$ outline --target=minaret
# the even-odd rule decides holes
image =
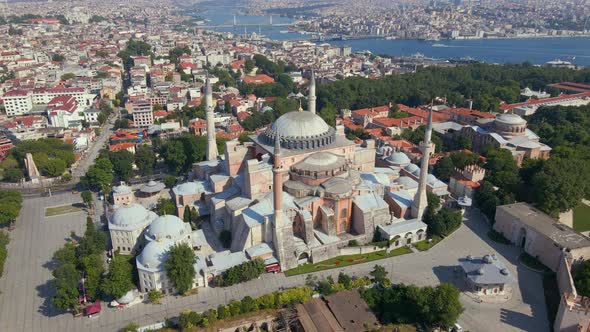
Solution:
[[[206,79],[205,94],[205,105],[207,128],[207,148],[206,157],[207,161],[217,160],[218,154],[215,135],[215,128],[214,119],[213,104],[212,89],[208,75]]]
[[[421,166],[418,189],[414,197],[411,208],[411,214],[412,218],[422,219],[423,213],[427,206],[427,193],[426,188],[428,172],[429,160],[430,155],[433,151],[433,145],[431,141],[432,125],[432,107],[430,108],[424,139],[424,141],[420,143],[420,148],[422,153]]]
[[[313,70],[311,74],[311,79],[309,87],[308,104],[308,111],[315,114],[316,112],[316,91],[315,74]]]
[[[283,185],[283,180],[282,176],[284,171],[281,162],[280,134],[277,131],[277,135],[275,139],[273,175],[273,203],[274,207],[273,226],[273,244],[275,253],[282,270],[286,270],[286,264],[285,241],[283,232],[284,226],[282,202]]]

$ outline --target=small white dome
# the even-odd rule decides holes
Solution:
[[[503,124],[520,125],[525,124],[526,122],[523,118],[516,114],[504,114],[497,117],[496,120],[498,122],[505,123]]]
[[[409,158],[405,153],[401,152],[394,152],[386,159],[391,163],[397,164],[400,165],[404,165],[409,164],[412,162]]]
[[[198,193],[200,193],[208,191],[206,185],[206,184],[201,181],[195,181],[193,182],[186,182],[178,185],[173,188],[173,192],[180,195],[190,195]]]
[[[109,221],[113,225],[121,227],[130,227],[143,225],[150,222],[151,218],[150,211],[149,211],[141,205],[134,203],[134,204],[118,206],[115,210]]]
[[[113,188],[113,192],[117,194],[129,194],[132,192],[132,188],[126,185],[122,184]]]
[[[147,229],[145,235],[146,233],[146,237],[149,241],[158,240],[164,240],[166,239],[174,241],[178,240],[185,232],[185,223],[179,218],[173,215],[164,215],[155,219]]]
[[[137,262],[146,268],[156,270],[164,270],[164,263],[168,255],[170,247],[172,247],[174,243],[168,240],[166,241],[153,241],[149,242],[144,248],[139,256],[137,256]]]

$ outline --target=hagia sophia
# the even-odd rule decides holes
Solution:
[[[193,165],[190,181],[175,186],[171,193],[177,207],[177,215],[182,217],[186,208],[198,210],[200,216],[208,216],[210,229],[217,235],[224,231],[231,233],[231,245],[224,250],[202,251],[208,241],[202,229],[191,231],[190,227],[181,225],[182,220],[174,216],[155,216],[121,197],[109,221],[111,236],[133,242],[131,238],[136,237],[135,243],[126,242],[125,251],[135,248],[142,251],[137,258],[141,291],[153,289],[172,291],[167,283],[163,267],[167,249],[173,244],[184,241],[192,246],[199,257],[198,276],[194,286],[206,285],[213,277],[230,267],[252,259],[262,258],[267,266],[275,266],[284,271],[305,263],[322,261],[340,255],[340,250],[354,240],[361,245],[380,239],[391,240],[392,249],[426,239],[427,225],[420,220],[427,205],[426,193],[431,192],[444,199],[450,196],[446,185],[428,173],[429,158],[435,149],[430,139],[432,130],[432,111],[428,122],[424,142],[419,145],[422,155],[420,167],[414,164],[401,152],[376,147],[373,140],[367,140],[359,145],[346,138],[343,126],[330,127],[315,111],[315,83],[312,77],[308,101],[308,110],[298,109],[284,114],[265,130],[249,137],[249,142],[227,141],[224,155],[219,156],[215,142],[211,85],[207,79],[205,100],[208,126],[206,160]],[[128,237],[120,232],[125,227],[129,228]],[[127,188],[114,188],[117,192]],[[134,219],[133,223],[121,219]]]

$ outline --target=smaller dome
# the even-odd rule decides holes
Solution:
[[[133,289],[129,291],[128,292],[118,299],[116,301],[121,304],[128,304],[134,300],[135,300],[136,296],[136,291],[137,290]]]
[[[139,256],[137,256],[137,262],[146,268],[151,269],[159,270],[163,270],[164,268],[163,264],[166,260],[169,250],[173,245],[172,241],[167,240],[165,241],[153,241],[149,242],[144,248]]]
[[[409,158],[405,153],[401,152],[393,152],[395,153],[391,153],[387,159],[390,163],[398,164],[399,165],[404,165],[409,164],[412,162]]]
[[[507,268],[502,268],[500,271],[501,274],[504,275],[509,275],[509,272]]]
[[[123,205],[116,208],[113,214],[110,219],[110,223],[117,226],[125,226],[129,227],[137,225],[142,225],[148,221],[150,214],[148,210],[141,205],[135,203],[128,205]]]
[[[190,195],[204,192],[208,191],[207,184],[203,182],[199,181],[195,181],[193,182],[186,182],[181,184],[174,187],[173,190],[176,194],[183,195]]]
[[[476,271],[477,275],[482,275],[484,274],[484,270],[485,269],[481,268],[477,270]]]
[[[483,261],[488,264],[491,264],[493,260],[492,258],[489,254],[484,256],[483,257]]]
[[[519,125],[526,124],[526,122],[523,118],[516,114],[505,114],[498,116],[496,119],[496,121],[506,124],[515,125]]]
[[[132,192],[132,188],[126,185],[122,184],[113,188],[113,192],[117,194],[128,194]]]
[[[158,240],[162,240],[166,239],[174,241],[178,240],[185,232],[185,223],[179,218],[173,215],[164,215],[155,219],[147,229],[146,232],[146,237],[149,241]]]
[[[472,261],[473,260],[473,256],[471,255],[469,255],[466,257],[467,261]]]
[[[419,173],[420,168],[416,165],[411,163],[405,167],[404,168],[406,171],[412,174],[414,174],[417,170]]]

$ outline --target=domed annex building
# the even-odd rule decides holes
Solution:
[[[117,250],[122,254],[131,254],[135,251],[141,250],[143,243],[141,240],[144,229],[147,227],[158,217],[156,213],[148,210],[141,205],[136,203],[125,205],[114,205],[114,211],[110,216],[108,220],[108,224],[112,246],[113,250]]]
[[[479,153],[483,151],[486,146],[490,146],[496,149],[503,148],[509,150],[520,166],[524,158],[537,159],[549,159],[551,148],[539,141],[539,137],[533,132],[527,128],[527,122],[523,118],[516,114],[507,113],[498,116],[494,119],[483,119],[479,121],[478,125],[468,125],[462,128],[457,134],[461,137],[467,137],[472,143],[472,150]]]
[[[218,274],[228,267],[232,261],[240,262],[244,259],[263,258],[268,266],[279,265],[283,271],[303,263],[320,261],[339,255],[341,249],[352,239],[362,244],[370,242],[377,231],[386,237],[406,236],[405,244],[424,238],[426,225],[420,221],[426,202],[426,172],[419,172],[420,183],[417,187],[410,220],[392,218],[389,204],[384,199],[385,192],[397,186],[391,181],[396,177],[392,169],[375,167],[376,149],[371,139],[360,146],[346,138],[343,126],[331,127],[315,112],[315,84],[311,80],[308,111],[296,110],[284,114],[265,130],[249,137],[249,142],[240,145],[237,141],[227,141],[224,156],[218,157],[214,136],[208,137],[207,160],[193,165],[194,180],[174,187],[173,192],[179,213],[185,209],[194,207],[208,214],[213,229],[219,233],[225,230],[231,233],[231,244],[229,252],[207,257],[208,270]],[[429,135],[424,146],[426,164],[433,150]]]
[[[203,237],[202,230],[193,232],[189,224],[184,222],[176,216],[170,215],[165,215],[157,217],[145,231],[144,235],[146,243],[145,247],[136,258],[136,262],[139,278],[139,287],[142,292],[148,292],[151,290],[157,290],[165,294],[174,293],[174,286],[167,277],[165,269],[165,263],[170,249],[173,245],[182,243],[187,244],[196,251],[200,250],[200,244]],[[197,261],[194,266],[197,273],[194,282],[193,287],[205,286],[205,282],[204,278],[205,260],[202,255],[197,254]]]

